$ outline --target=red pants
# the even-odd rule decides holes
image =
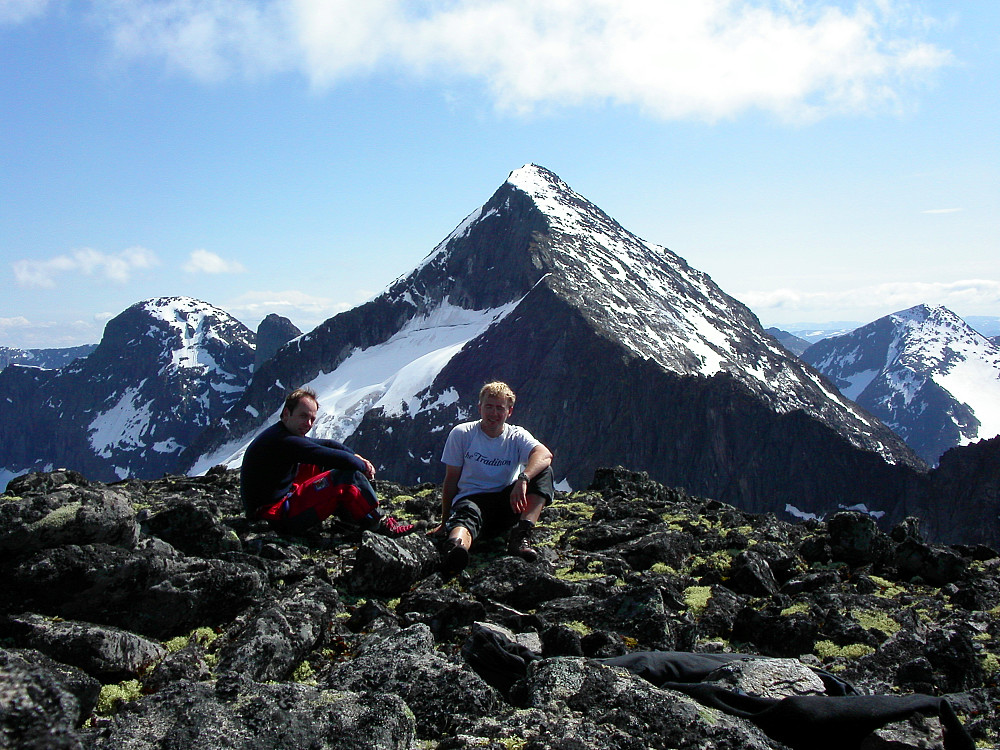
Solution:
[[[332,470],[325,470],[313,465],[300,464],[292,489],[282,500],[272,506],[259,510],[259,517],[268,521],[275,527],[285,531],[298,532],[321,523],[330,516],[336,514],[343,519],[356,522],[375,511],[378,504],[377,498],[367,478],[359,472]]]

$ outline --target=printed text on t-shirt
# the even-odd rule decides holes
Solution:
[[[466,452],[466,458],[488,466],[508,466],[512,464],[512,459],[495,458],[486,456],[478,452]]]

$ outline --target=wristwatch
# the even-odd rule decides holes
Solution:
[[[527,483],[531,481],[529,479],[525,472],[521,471],[517,477],[518,481],[524,480]]]

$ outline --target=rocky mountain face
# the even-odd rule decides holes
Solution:
[[[43,349],[23,349],[0,347],[0,370],[4,369],[11,364],[17,364],[48,369],[59,369],[69,364],[75,359],[88,356],[96,347],[96,343],[74,347]]]
[[[764,330],[777,340],[780,345],[793,354],[799,357],[812,343],[791,333],[775,327],[770,327]]]
[[[928,464],[935,465],[946,450],[1000,434],[1000,348],[946,308],[921,305],[885,317],[845,335],[821,340],[801,355],[802,359],[828,377],[843,394],[883,421],[906,441]]]
[[[523,425],[556,452],[556,477],[571,487],[585,486],[597,465],[621,464],[649,472],[653,478],[756,511],[827,512],[849,499],[892,515],[902,506],[908,478],[926,467],[895,435],[775,343],[746,308],[671,251],[636,237],[546,169],[530,164],[514,172],[483,206],[472,213],[412,271],[370,302],[335,317],[281,349],[256,372],[249,387],[218,428],[208,430],[189,448],[183,470],[198,473],[215,464],[239,465],[245,444],[276,415],[286,389],[306,383],[318,390],[321,410],[314,434],[343,440],[376,463],[383,475],[402,482],[440,481],[440,458],[448,427],[473,416],[479,387],[490,378],[508,381],[519,397],[512,421]]]
[[[438,551],[422,532],[395,540],[334,525],[306,537],[282,537],[242,516],[236,472],[216,468],[203,476],[98,484],[69,471],[16,478],[0,503],[0,745],[23,750],[138,750],[182,746],[188,750],[297,750],[304,747],[391,750],[531,747],[537,750],[734,749],[766,750],[971,749],[1000,743],[1000,558],[992,547],[930,545],[910,518],[883,533],[866,514],[843,511],[822,522],[791,524],[656,484],[646,474],[601,469],[588,489],[560,495],[543,513],[537,532],[541,555],[533,564],[506,555],[504,540],[479,540],[467,569],[451,580],[439,573]],[[376,483],[385,507],[423,529],[434,523],[441,503],[437,486]]]
[[[255,347],[254,370],[258,369],[263,362],[270,358],[285,344],[302,333],[288,318],[271,313],[262,320],[257,329],[255,339]]]
[[[183,297],[154,299],[138,303],[108,322],[101,342],[90,355],[56,371],[13,365],[0,372],[0,424],[4,424],[4,439],[0,445],[0,466],[9,476],[30,469],[69,466],[96,480],[114,480],[132,476],[157,477],[175,469],[180,451],[207,425],[220,417],[242,393],[250,377],[254,353],[251,331],[225,312],[202,302]]]

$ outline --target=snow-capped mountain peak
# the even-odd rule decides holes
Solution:
[[[1000,347],[967,325],[959,316],[942,306],[919,305],[881,318],[848,334],[823,340],[806,350],[802,358],[833,380],[845,395],[871,411],[905,439],[927,462],[934,464],[946,449],[1000,434]]]
[[[10,441],[0,449],[0,467],[12,472],[45,465],[72,466],[95,479],[117,479],[133,476],[157,476],[174,466],[182,449],[241,396],[249,380],[253,363],[253,332],[220,308],[186,297],[165,297],[138,302],[108,322],[101,342],[91,354],[60,370],[32,375],[3,371],[10,388],[31,396],[0,403],[0,421],[29,425],[34,434],[22,441]],[[19,415],[21,410],[34,408],[30,420]],[[61,436],[54,442],[49,435]]]

